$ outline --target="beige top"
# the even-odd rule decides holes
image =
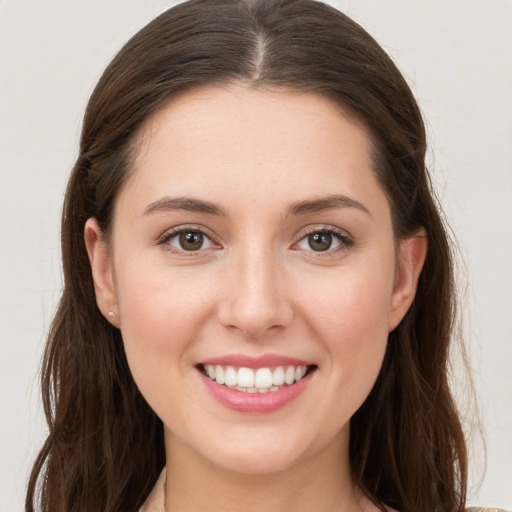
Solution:
[[[142,507],[138,512],[165,512],[165,492],[166,472],[166,468],[164,467],[156,484]]]
[[[166,471],[164,468],[156,484],[151,493],[139,512],[165,512],[165,493]],[[469,507],[466,512],[512,512],[504,509],[496,508],[491,508]]]

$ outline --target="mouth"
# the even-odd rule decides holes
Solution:
[[[293,365],[275,366],[252,368],[241,366],[214,364],[200,364],[196,366],[207,378],[216,383],[229,389],[251,394],[262,394],[275,392],[295,384],[311,373],[315,371],[317,367],[316,365]]]

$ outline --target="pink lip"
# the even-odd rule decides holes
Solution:
[[[206,376],[202,372],[198,370],[200,376],[209,393],[221,404],[235,411],[247,413],[269,413],[277,410],[285,406],[291,402],[303,392],[310,382],[314,372],[309,373],[299,381],[291,385],[285,387],[277,391],[264,393],[250,393],[237,391],[217,383]]]
[[[202,361],[198,364],[205,365],[216,365],[231,366],[253,368],[271,367],[280,366],[309,366],[314,363],[275,354],[267,354],[257,357],[253,357],[240,354],[232,354],[213,358]]]

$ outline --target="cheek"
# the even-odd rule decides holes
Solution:
[[[168,349],[171,342],[173,348],[179,347],[182,341],[188,339],[188,334],[200,323],[200,319],[211,300],[207,287],[201,286],[202,280],[201,275],[189,271],[171,272],[167,269],[154,268],[136,276],[133,272],[127,272],[117,280],[121,284],[117,288],[122,330],[126,335],[126,340],[134,343],[143,344],[150,350]]]
[[[303,299],[304,312],[313,323],[324,332],[330,340],[339,339],[356,350],[375,336],[386,338],[393,286],[393,265],[383,265],[370,270],[367,266],[360,269],[344,269],[335,274],[325,276],[320,282],[317,278],[315,287],[307,289]]]
[[[190,361],[190,349],[201,337],[200,333],[212,301],[207,287],[201,286],[201,276],[196,274],[195,278],[188,272],[170,272],[168,268],[159,268],[155,266],[140,273],[133,272],[135,265],[124,264],[116,274],[119,311],[122,336],[129,365],[136,383],[144,396],[151,403],[155,394],[153,390],[171,386],[178,383]]]
[[[388,276],[392,274],[377,270],[375,271],[347,272],[327,280],[308,295],[307,304],[303,303],[303,310],[311,331],[324,346],[326,357],[326,366],[333,377],[333,386],[344,391],[343,402],[347,408],[342,411],[351,415],[357,410],[369,393],[379,373],[387,346],[388,332],[388,321],[393,282],[391,278],[383,279],[379,276]]]

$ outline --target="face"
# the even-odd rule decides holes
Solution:
[[[103,243],[95,219],[88,220],[85,233],[100,309],[120,327],[131,371],[140,390],[166,427],[166,451],[192,454],[199,460],[236,472],[261,473],[277,471],[324,456],[347,460],[349,420],[368,395],[379,373],[389,335],[411,303],[424,249],[412,240],[397,243],[393,235],[389,204],[374,174],[368,135],[328,99],[313,94],[259,91],[236,87],[196,89],[172,101],[149,120],[140,136],[141,145],[131,176],[117,199],[110,242]]]

